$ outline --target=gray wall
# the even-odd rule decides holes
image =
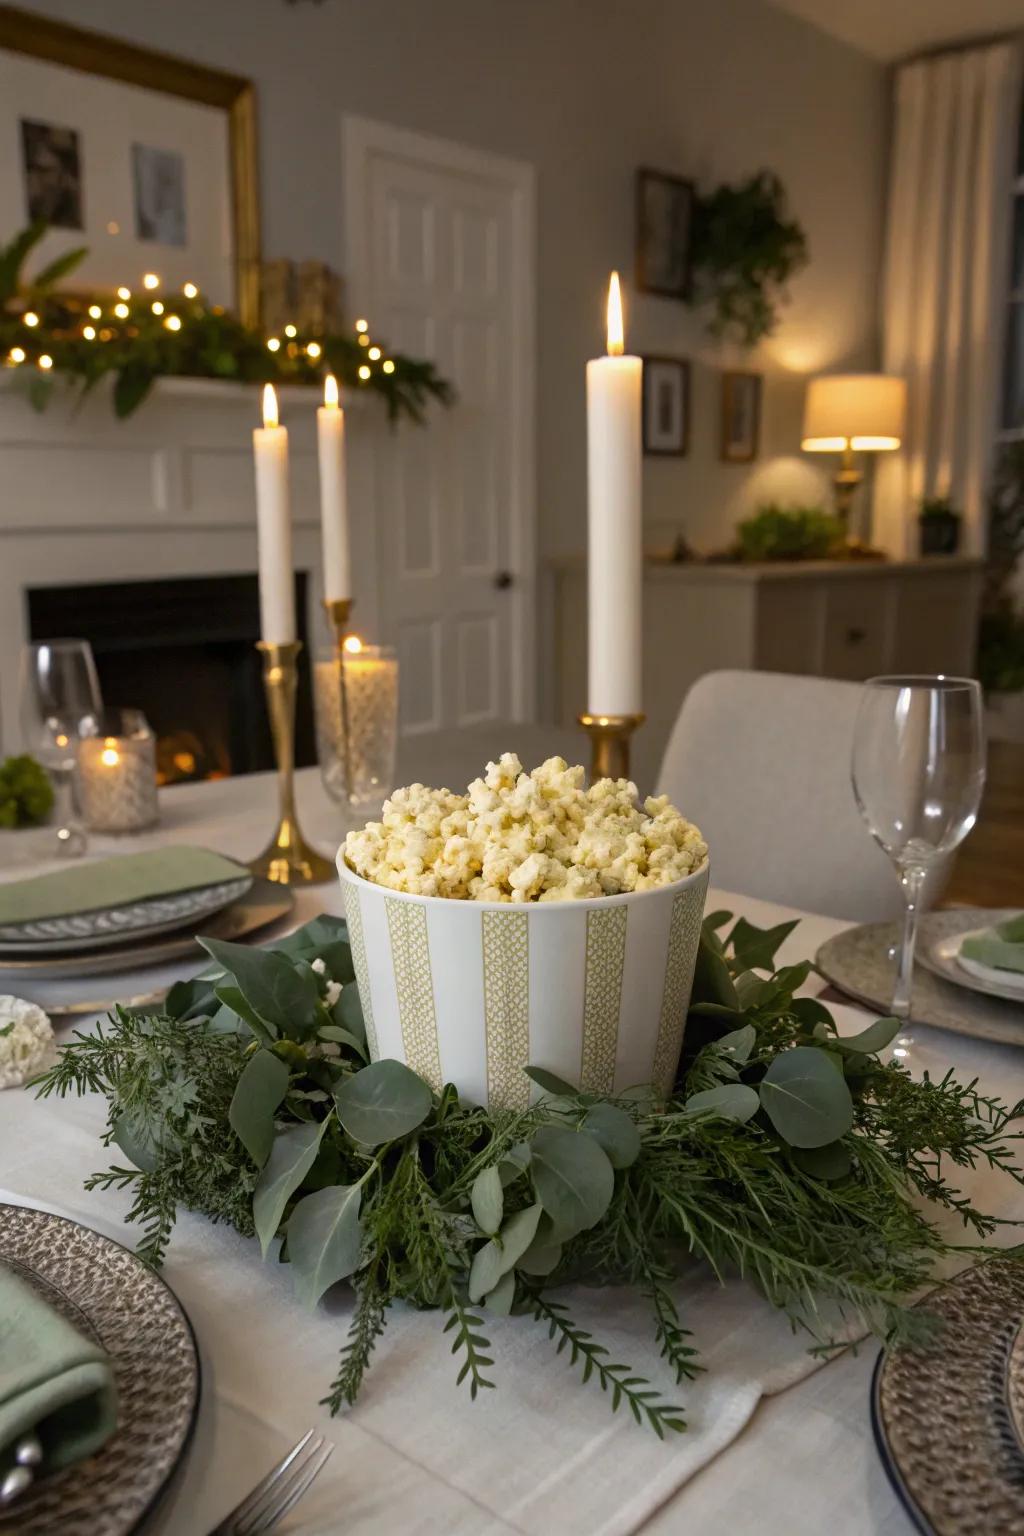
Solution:
[[[603,348],[603,288],[612,265],[632,273],[632,172],[640,162],[696,177],[704,187],[768,166],[780,173],[810,238],[812,264],[796,282],[782,327],[753,357],[713,343],[689,311],[670,300],[627,294],[630,350],[689,354],[696,365],[690,454],[686,460],[646,461],[645,508],[650,544],[664,542],[678,529],[700,548],[725,542],[736,516],[765,494],[789,498],[821,493],[820,464],[797,455],[803,375],[823,369],[876,363],[876,311],[887,124],[883,67],[759,0],[337,0],[289,5],[282,0],[35,0],[34,9],[251,76],[259,93],[265,255],[343,261],[339,122],[343,111],[356,112],[531,161],[538,172],[538,452],[541,555],[582,549],[585,513],[584,361]],[[754,366],[768,373],[761,458],[749,467],[718,463],[719,367]]]

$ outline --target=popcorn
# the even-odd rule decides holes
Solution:
[[[344,847],[346,861],[360,876],[396,891],[454,899],[515,903],[571,900],[652,889],[677,881],[703,865],[708,849],[698,829],[684,819],[666,796],[647,798],[640,808],[635,785],[627,780],[602,779],[585,789],[583,769],[554,756],[527,774],[515,753],[505,753],[460,795],[415,784],[396,791],[384,805],[381,821],[348,833]]]
[[[1,995],[0,1000],[0,1089],[21,1086],[41,1071],[49,1058],[54,1036],[48,1016],[37,1005],[10,995]]]

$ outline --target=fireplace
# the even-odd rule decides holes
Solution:
[[[29,638],[35,641],[71,636],[88,639],[94,652],[105,704],[142,709],[157,737],[158,775],[163,784],[254,772],[275,767],[262,685],[262,660],[254,645],[259,636],[259,595],[256,575],[225,575],[27,589]],[[300,653],[296,729],[296,762],[300,767],[315,761],[308,645]],[[305,641],[307,572],[296,573],[296,604],[301,640]]]

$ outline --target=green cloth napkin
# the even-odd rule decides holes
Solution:
[[[43,1468],[53,1472],[88,1456],[100,1448],[114,1431],[117,1421],[117,1395],[110,1361],[101,1348],[89,1341],[11,1270],[0,1264],[0,1468],[12,1463],[15,1443],[33,1430],[43,1446]]]
[[[73,915],[210,886],[248,874],[244,866],[211,850],[186,846],[175,846],[84,863],[58,872],[0,885],[0,925]]]
[[[991,968],[1024,973],[1024,914],[1021,914],[979,934],[966,938],[961,945],[960,954],[966,958]]]

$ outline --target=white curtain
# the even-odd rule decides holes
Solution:
[[[1009,260],[1009,220],[1020,110],[1021,60],[1017,42],[1002,42],[914,61],[896,71],[883,301],[883,367],[908,379],[908,418],[903,450],[879,456],[874,497],[874,538],[894,557],[917,555],[917,505],[924,496],[948,495],[965,516],[965,552],[984,553],[986,533],[985,483],[996,431]]]

